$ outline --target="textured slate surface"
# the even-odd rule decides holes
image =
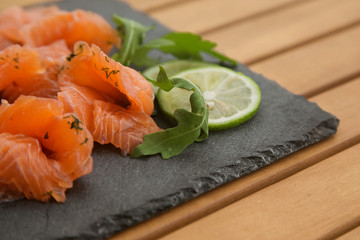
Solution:
[[[269,164],[299,149],[329,137],[336,132],[338,121],[334,116],[321,110],[316,104],[309,102],[301,96],[294,95],[273,82],[251,71],[240,63],[236,69],[253,78],[259,85],[262,91],[262,104],[256,116],[248,122],[236,128],[221,132],[211,133],[209,139],[202,143],[193,144],[181,155],[165,161],[158,156],[140,159],[124,158],[120,156],[120,151],[110,146],[95,145],[94,154],[94,172],[76,181],[74,188],[68,191],[66,204],[58,204],[53,202],[45,203],[24,200],[0,204],[0,239],[102,239],[152,217],[199,195]],[[110,0],[103,1],[93,0],[73,0],[57,3],[61,8],[68,9],[81,8],[91,10],[103,15],[110,21],[113,13],[135,19],[146,24],[157,24],[156,30],[148,34],[148,39],[164,35],[168,30],[141,13],[132,10],[125,4]]]

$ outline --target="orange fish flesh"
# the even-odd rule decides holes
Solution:
[[[65,114],[63,105],[60,101],[53,99],[40,98],[31,96],[20,96],[12,105],[3,100],[0,106],[0,185],[2,185],[2,190],[6,185],[13,192],[23,193],[27,199],[36,199],[41,201],[45,201],[52,197],[59,202],[65,201],[65,193],[66,189],[71,188],[74,180],[92,171],[92,160],[91,153],[93,146],[93,139],[90,133],[74,114]],[[23,110],[28,108],[28,112]]]

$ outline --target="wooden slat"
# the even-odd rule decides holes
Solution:
[[[272,12],[272,14],[262,15],[256,18],[223,28],[213,32],[203,34],[203,37],[218,43],[218,50],[244,63],[249,63],[285,50],[321,36],[345,27],[360,20],[360,0],[347,0],[343,1],[333,0],[322,0],[320,1],[308,1],[304,3],[278,11]]]
[[[166,236],[162,239],[259,239],[330,239],[352,228],[360,223],[360,163],[359,159],[360,143],[311,167],[235,203],[196,222]]]
[[[185,1],[179,0],[150,0],[152,1],[144,0],[117,0],[120,1],[125,2],[132,6],[135,9],[142,11],[147,11],[171,5],[172,4],[184,2]],[[60,0],[17,0],[15,1],[0,1],[0,9],[4,9],[15,5],[24,6],[39,3],[51,2],[58,1],[62,1]]]
[[[181,0],[154,0],[150,1],[146,0],[117,0],[120,1],[125,2],[132,6],[135,9],[142,11],[147,11],[158,8],[176,3],[185,2]],[[15,5],[24,6],[39,3],[51,2],[58,1],[62,1],[60,0],[17,0],[15,1],[0,1],[0,9],[4,9]]]
[[[276,56],[272,58],[250,66],[255,71],[261,73],[267,77],[274,80],[294,93],[310,96],[334,86],[342,82],[348,78],[360,75],[360,69],[359,65],[360,59],[360,24],[347,30],[327,38],[316,41],[299,48],[293,50]]]
[[[200,0],[198,1],[189,1],[179,6],[173,7],[175,8],[162,9],[158,11],[152,11],[150,15],[164,24],[173,29],[179,31],[187,31],[199,33],[227,24],[234,21],[277,8],[284,5],[294,2],[298,0],[255,0],[249,1],[227,0],[217,1],[219,0]]]
[[[53,2],[57,0],[17,0],[15,1],[0,1],[0,10],[16,5],[23,6],[34,4],[48,2]]]
[[[354,113],[354,109],[358,108],[360,101],[358,94],[360,87],[360,77],[340,87],[324,93],[310,99],[311,101],[315,101],[319,106],[337,116],[341,121],[338,131],[336,135],[327,140],[306,148],[270,165],[238,180],[221,187],[216,190],[203,195],[183,205],[144,223],[130,229],[118,235],[113,239],[120,239],[124,240],[138,238],[156,238],[176,229],[235,201],[268,186],[297,172],[320,161],[325,158],[354,144],[360,141],[360,128],[357,126],[360,121],[360,113]],[[336,101],[339,99],[343,101]]]
[[[130,5],[135,9],[146,12],[167,6],[174,4],[185,2],[185,0],[142,0],[120,0],[126,2]]]
[[[359,240],[360,238],[360,226],[356,228],[337,238],[337,240]]]

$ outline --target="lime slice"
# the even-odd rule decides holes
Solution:
[[[172,60],[165,62],[151,67],[145,70],[142,74],[146,77],[155,81],[159,72],[159,66],[161,65],[165,70],[169,78],[176,74],[185,70],[196,68],[206,67],[213,66],[217,66],[217,65],[209,63],[197,61],[185,60]],[[159,88],[153,85],[153,89],[156,96],[158,89]]]
[[[183,71],[172,77],[182,77],[196,84],[201,90],[204,96],[207,105],[209,109],[209,130],[224,130],[238,125],[250,119],[257,111],[260,105],[261,97],[260,87],[250,78],[239,72],[236,72],[224,67],[217,66],[215,67],[205,67]],[[189,99],[192,92],[179,88],[175,88],[168,92],[161,90],[158,91],[157,98],[160,108],[168,117],[172,118],[175,110],[181,108],[191,111],[191,108]]]
[[[172,77],[173,75],[188,69],[204,67],[213,66],[217,66],[217,65],[209,63],[197,61],[183,60],[171,60],[166,62],[150,67],[143,72],[143,75],[151,79],[156,80],[157,76],[159,72],[159,67],[160,65],[165,69],[168,76],[168,77]]]

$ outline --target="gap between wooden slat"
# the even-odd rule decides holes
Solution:
[[[289,8],[279,12],[254,18],[250,21],[245,21],[228,28],[220,29],[213,33],[203,35],[204,38],[218,43],[218,50],[246,64],[257,62],[264,56],[267,57],[281,54],[283,49],[292,49],[293,46],[304,45],[303,42],[307,44],[311,41],[318,40],[321,36],[329,33],[333,33],[337,30],[342,30],[350,25],[354,24],[360,20],[360,2],[356,0],[349,0],[341,2],[334,0],[322,0],[320,1],[307,1],[306,4],[297,5],[297,7]]]
[[[195,0],[158,0],[154,1],[144,0],[118,0],[121,1],[126,2],[130,5],[135,9],[140,10],[147,13],[151,13],[153,11],[158,11],[160,10],[178,6],[179,5],[183,4],[189,1],[197,1]]]
[[[336,240],[359,240],[360,236],[360,226],[357,226],[357,227],[342,235],[337,237]]]
[[[215,210],[217,207],[221,208],[221,206],[215,204],[210,202],[208,206],[207,204],[208,209],[203,210],[203,212],[199,211],[203,202],[207,203],[208,199],[213,199],[217,197],[215,197],[209,193],[211,195],[204,195],[204,202],[201,200],[199,200],[200,204],[199,203],[194,207],[189,207],[189,209],[185,208],[186,204],[178,211],[181,214],[182,211],[189,212],[187,216],[189,222],[192,221],[191,217],[201,217],[200,215],[203,214],[203,216],[208,214],[209,208],[211,209],[213,206]],[[165,229],[165,231],[172,231],[170,229],[175,229],[179,226],[187,223],[184,223],[184,219],[175,219],[174,215],[167,219],[165,218],[161,221],[161,217],[156,219],[160,219],[158,224],[163,227],[168,229]],[[329,155],[333,154],[360,141],[359,138],[359,134],[353,137],[350,137],[339,144],[335,147],[331,146],[333,152],[328,152]],[[266,180],[273,183],[282,179],[287,176],[281,175],[287,173],[288,175],[291,171],[293,173],[301,170],[301,166],[297,165],[294,165],[284,170],[285,172],[283,172],[276,174],[271,178]],[[224,201],[229,201],[227,202],[235,201],[234,199],[243,197],[250,194],[255,190],[250,185],[247,189],[246,186],[241,193],[238,192],[234,194],[230,193]],[[149,227],[146,231],[146,235],[156,237],[160,236],[164,233],[164,229],[156,229],[156,228],[149,231],[151,228],[151,222]],[[308,158],[309,165],[311,165],[310,162],[315,162],[323,159],[328,156],[323,155],[323,158],[315,154],[313,158]],[[267,186],[261,184],[268,184],[260,181],[259,185],[255,186],[256,190],[260,189]],[[192,213],[196,214],[200,214],[199,216],[191,216]],[[219,189],[219,192],[224,193],[224,189]],[[223,203],[223,207],[229,203]],[[127,235],[131,236],[131,232]],[[326,142],[319,144],[326,144]],[[119,235],[124,237],[125,235]],[[132,239],[130,238],[124,238],[127,239]],[[237,194],[240,195],[233,196]],[[136,231],[136,226],[134,231]],[[344,80],[344,76],[342,79]],[[139,231],[137,231],[138,235]],[[353,127],[356,128],[356,126]],[[311,149],[313,148],[308,148]],[[281,160],[284,161],[286,160]]]
[[[152,239],[157,238],[188,224],[245,197],[284,179],[302,170],[360,142],[360,129],[357,127],[360,120],[360,115],[355,119],[353,115],[353,109],[360,104],[357,91],[360,87],[360,77],[336,89],[326,92],[315,97],[309,100],[317,102],[320,106],[336,115],[340,118],[340,126],[337,134],[329,139],[308,147],[285,158],[238,180],[220,187],[214,191],[209,192],[190,201],[161,215],[123,232],[113,239],[132,239],[137,237],[145,239]],[[333,103],[344,94],[343,102]]]
[[[219,30],[224,30],[222,29],[230,28],[235,25],[245,21],[250,21],[255,18],[263,17],[268,15],[275,14],[278,12],[286,10],[288,8],[296,7],[296,6],[304,4],[309,1],[313,1],[311,0],[304,0],[302,1],[298,1],[286,3],[282,5],[276,6],[254,14],[236,19],[233,20],[218,26],[201,31],[196,34],[204,35],[209,34],[210,34]]]
[[[360,149],[359,143],[309,168],[237,202],[194,223],[167,235],[164,239],[176,239],[180,236],[186,240],[190,235],[194,239],[215,239],[219,237],[237,239],[265,239],[333,239],[360,223],[360,203],[359,180],[357,171],[360,167],[357,155]]]
[[[360,215],[359,217],[351,222],[349,222],[346,224],[344,224],[334,229],[323,236],[322,239],[334,239],[339,237],[349,232],[350,232],[360,225]],[[358,240],[359,240],[360,236],[360,235],[359,235],[357,239]]]
[[[287,52],[300,48],[312,42],[321,40],[332,36],[338,34],[340,34],[345,31],[354,27],[356,27],[360,25],[360,20],[358,20],[346,26],[340,27],[340,28],[329,31],[320,36],[316,36],[312,38],[310,38],[300,43],[294,44],[290,46],[285,47],[282,49],[276,51],[270,52],[270,53],[258,58],[253,59],[248,61],[243,62],[247,65],[251,65],[259,63],[267,60],[277,55],[286,53]],[[360,19],[360,14],[359,17]],[[311,94],[314,95],[316,94]]]
[[[175,1],[171,3],[161,5],[161,6],[150,8],[146,11],[150,14],[155,11],[160,11],[166,9],[175,7],[176,9],[176,7],[191,1],[199,1],[197,0],[177,0],[179,1]]]
[[[304,95],[306,98],[310,98],[323,92],[330,90],[339,86],[350,81],[351,81],[360,76],[360,68],[359,71],[356,72],[346,76],[340,78],[336,81],[333,82],[329,84],[314,90],[310,91]]]
[[[262,12],[267,11],[292,2],[298,1],[300,0],[272,0],[274,1],[260,0],[247,1],[227,0],[220,1],[214,0],[209,0],[207,1],[190,1],[176,8],[170,8],[151,12],[151,16],[175,31],[186,31],[197,33],[203,32],[218,26],[226,25],[226,24],[235,20],[261,13]]]
[[[262,74],[269,78],[274,80],[293,93],[308,96],[312,95],[318,91],[317,89],[323,90],[328,89],[336,85],[340,84],[342,80],[346,80],[352,76],[357,76],[359,71],[360,53],[360,25],[356,25],[338,34],[310,43],[301,47],[285,53],[277,55],[267,60],[250,66],[254,71]]]

